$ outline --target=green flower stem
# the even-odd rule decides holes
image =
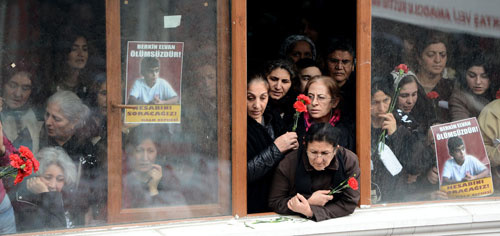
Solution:
[[[17,169],[12,167],[13,166],[9,166],[7,167],[2,169],[2,171],[0,171],[0,179],[5,177],[6,176],[12,175],[16,173],[17,171]]]
[[[294,115],[294,124],[292,128],[292,132],[296,132],[295,131],[297,127],[299,117],[300,113],[301,112],[296,111]]]
[[[395,91],[395,92],[391,100],[391,101],[388,112],[386,113],[392,113],[393,110],[395,106],[397,97],[399,96],[400,88],[396,88]],[[378,142],[376,143],[377,147],[376,149],[378,152],[378,147],[380,142],[383,142],[381,143],[385,144],[385,138],[387,131],[388,130],[383,130],[381,134],[378,139]],[[383,147],[382,145],[382,149],[383,151]]]

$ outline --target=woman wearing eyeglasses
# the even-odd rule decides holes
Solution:
[[[340,109],[339,105],[341,101],[340,89],[332,78],[327,76],[322,76],[311,79],[306,85],[304,94],[308,96],[311,100],[311,104],[307,105],[307,112],[303,113],[298,121],[297,132],[300,144],[306,132],[313,123],[328,123],[332,126],[339,128],[341,132],[342,137],[339,144],[344,147],[354,152],[355,145],[354,138],[354,122],[347,114]]]
[[[298,150],[290,153],[281,161],[274,175],[269,200],[269,206],[276,212],[280,214],[299,214],[316,221],[320,221],[352,214],[360,198],[360,191],[348,187],[337,193],[330,195],[330,190],[346,182],[343,182],[351,177],[359,178],[360,172],[357,155],[339,145],[342,135],[341,131],[327,123],[316,123],[309,128],[305,138],[305,145]]]

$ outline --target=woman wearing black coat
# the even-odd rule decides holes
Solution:
[[[25,180],[18,185],[9,193],[15,213],[17,230],[18,232],[48,230],[60,228],[73,228],[76,224],[75,218],[79,217],[70,203],[70,196],[68,195],[76,180],[76,166],[63,149],[58,147],[48,147],[39,151],[37,158],[40,163],[39,171],[35,173],[33,177]]]
[[[288,151],[298,148],[297,136],[295,132],[287,132],[282,134],[279,122],[280,120],[277,114],[272,113],[272,111],[266,110],[267,103],[269,98],[269,85],[265,79],[261,76],[253,76],[248,80],[247,87],[247,111],[248,115],[247,122],[247,179],[248,189],[247,193],[248,205],[248,213],[267,212],[271,210],[268,206],[268,196],[273,173],[277,165]]]

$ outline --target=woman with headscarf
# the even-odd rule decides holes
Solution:
[[[316,48],[312,40],[306,36],[300,35],[291,35],[285,39],[281,46],[280,51],[280,55],[282,58],[291,59],[295,64],[299,60],[304,58],[308,58],[316,60]]]

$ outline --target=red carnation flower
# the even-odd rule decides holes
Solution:
[[[395,71],[399,72],[401,70],[405,72],[403,73],[408,73],[409,70],[407,65],[403,64],[398,65],[395,69]]]
[[[293,106],[297,112],[305,112],[307,111],[307,107],[306,106],[303,102],[299,101],[296,101]]]
[[[11,161],[10,163],[12,167],[16,168],[17,169],[21,168],[22,165],[25,164],[25,161],[20,158],[19,155],[15,154],[11,154],[9,157]]]
[[[439,95],[436,91],[432,91],[428,93],[427,92],[427,97],[431,99],[435,99],[439,97]]]
[[[303,94],[299,94],[297,97],[297,101],[301,101],[306,105],[307,105],[311,104],[311,101],[309,97]]]
[[[29,150],[30,149],[24,146],[20,146],[19,151],[22,156],[26,158],[31,160],[34,159],[34,156],[33,153]]]
[[[349,177],[348,184],[353,190],[358,190],[358,182],[354,177],[351,177],[350,179]]]

